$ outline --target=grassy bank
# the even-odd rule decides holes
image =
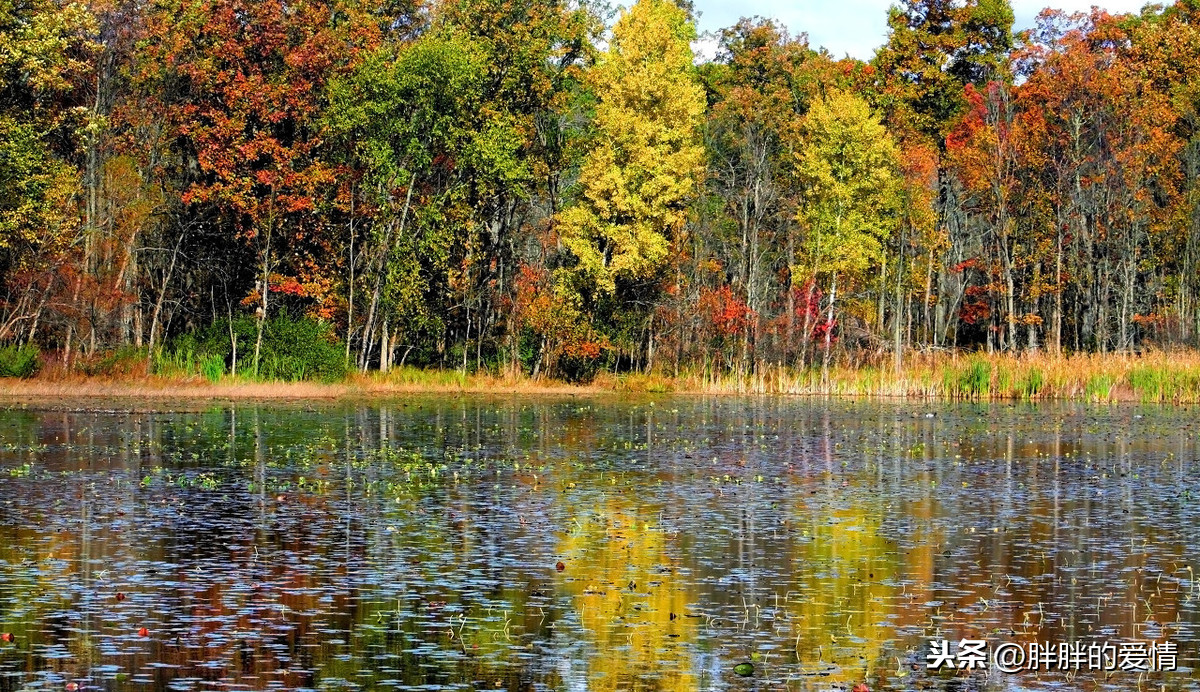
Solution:
[[[200,375],[160,375],[129,373],[115,375],[57,374],[42,373],[26,379],[0,378],[0,398],[93,398],[112,397],[160,399],[314,400],[347,399],[398,396],[421,393],[485,394],[497,395],[590,394],[612,391],[611,387],[573,385],[546,379],[510,378],[487,375],[465,375],[456,371],[431,371],[406,369],[393,373],[351,374],[335,382],[287,381],[264,381],[242,376],[207,377]]]
[[[897,397],[960,400],[1074,400],[1098,402],[1135,401],[1150,403],[1200,403],[1200,352],[1154,352],[1141,355],[1083,355],[1069,356],[958,354],[909,355],[899,373],[891,366],[831,367],[826,380],[819,370],[792,371],[784,369],[769,369],[743,376],[724,374],[712,377],[689,375],[674,384],[682,390],[720,393],[828,394],[861,397]]]
[[[759,394],[826,395],[872,398],[895,397],[958,400],[1074,400],[1097,402],[1200,403],[1200,352],[1154,352],[1142,355],[1088,355],[1067,357],[960,354],[909,355],[898,374],[892,366],[832,367],[825,379],[820,370],[796,370],[768,367],[747,374],[687,372],[675,377],[658,374],[601,374],[589,385],[576,385],[543,378],[537,380],[518,374],[466,374],[453,370],[427,370],[405,367],[388,373],[350,374],[331,382],[280,382],[180,369],[154,374],[149,366],[65,371],[52,365],[27,378],[0,378],[0,397],[101,397],[277,399],[318,399],[376,397],[422,392],[496,394],[590,394],[617,392],[736,395]]]

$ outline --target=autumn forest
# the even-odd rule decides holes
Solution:
[[[695,57],[694,7],[669,0],[639,0],[624,10],[575,0],[0,0],[0,344],[71,369],[127,351],[213,374],[301,378],[408,366],[589,381],[599,373],[819,369],[834,363],[899,364],[907,354],[951,351],[1023,354],[1132,353],[1200,344],[1200,0],[1150,7],[1136,15],[1042,13],[1035,29],[1015,33],[1008,0],[904,0],[890,10],[888,39],[869,62],[832,55],[766,18],[745,19],[721,32],[714,60]]]

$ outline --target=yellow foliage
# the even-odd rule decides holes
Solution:
[[[824,99],[814,103],[803,124],[803,145],[797,153],[797,172],[805,188],[805,199],[797,218],[808,228],[804,266],[796,275],[805,277],[829,273],[860,277],[882,261],[885,242],[897,226],[901,192],[898,150],[890,134],[861,98],[847,92],[833,91]]]
[[[696,35],[684,12],[668,0],[640,0],[617,21],[610,47],[587,77],[597,99],[594,121],[598,135],[581,168],[579,201],[558,216],[563,243],[579,261],[566,282],[570,297],[577,299],[591,292],[612,295],[618,278],[636,280],[651,277],[667,258],[672,239],[685,221],[688,201],[701,174],[704,152],[698,136],[705,106],[703,91],[695,79],[690,42]]]

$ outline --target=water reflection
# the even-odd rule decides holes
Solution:
[[[867,683],[872,690],[1197,689],[1198,612],[1197,445],[1188,410],[1068,406],[960,406],[935,408],[790,399],[500,400],[426,398],[373,406],[290,407],[242,405],[178,411],[15,408],[0,413],[0,629],[0,689],[194,689],[823,690]],[[1179,646],[1179,672],[927,672],[924,663],[931,639],[1005,642],[1173,641]]]

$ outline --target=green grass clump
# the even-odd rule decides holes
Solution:
[[[40,351],[36,346],[28,345],[20,346],[11,345],[0,348],[0,377],[9,377],[26,378],[35,374],[41,367]]]
[[[1092,401],[1108,401],[1111,397],[1112,391],[1116,381],[1113,376],[1106,374],[1099,374],[1093,376],[1088,379],[1085,385],[1085,399]]]
[[[955,398],[976,398],[989,396],[991,392],[991,384],[992,366],[990,362],[980,356],[968,360],[963,367],[949,366],[945,368],[943,375],[943,387],[946,395]]]
[[[1035,398],[1041,393],[1045,383],[1045,377],[1042,371],[1035,367],[1030,367],[1016,383],[1015,393],[1017,397],[1027,400]]]
[[[1184,400],[1195,400],[1200,392],[1200,371],[1185,367],[1175,368],[1168,365],[1145,365],[1132,368],[1128,375],[1128,384],[1142,402],[1151,403]]]
[[[1134,367],[1129,373],[1128,378],[1130,386],[1143,402],[1160,402],[1173,390],[1171,373],[1162,368],[1147,366]]]

